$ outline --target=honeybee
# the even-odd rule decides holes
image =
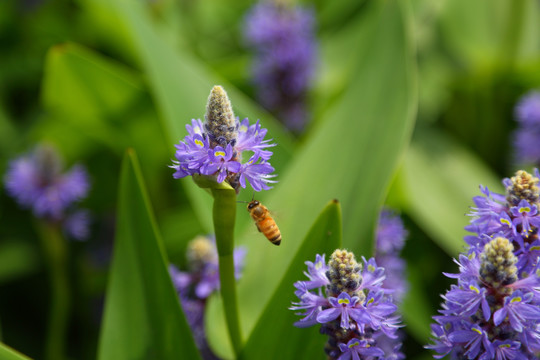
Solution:
[[[252,200],[252,201],[248,203],[247,208],[259,231],[263,233],[268,240],[275,245],[280,245],[281,241],[281,234],[279,229],[275,221],[266,207],[256,200]]]

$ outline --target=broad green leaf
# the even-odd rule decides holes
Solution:
[[[472,197],[480,195],[479,185],[487,186],[490,190],[501,193],[504,191],[501,182],[480,159],[455,142],[441,134],[434,131],[418,134],[407,153],[397,183],[401,188],[401,193],[404,198],[403,208],[428,235],[444,250],[450,255],[454,257],[463,250],[465,245],[463,238],[466,233],[464,229],[470,219],[465,215],[473,204]]]
[[[30,358],[20,353],[6,345],[2,343],[0,343],[0,359],[5,360],[29,360]]]
[[[326,261],[335,249],[341,247],[342,234],[341,211],[338,201],[333,200],[325,207],[307,234],[270,301],[255,326],[240,357],[242,359],[279,359],[283,360],[304,358],[309,359],[323,358],[324,344],[327,338],[319,333],[319,327],[315,326],[308,328],[297,328],[292,325],[301,318],[288,308],[293,301],[297,301],[294,292],[293,282],[305,279],[304,272],[306,268],[305,261],[315,261],[315,254],[326,254]]]
[[[538,2],[531,0],[517,0],[513,1],[497,0],[479,0],[475,1],[459,0],[453,0],[444,2],[440,20],[442,36],[450,50],[470,65],[485,70],[486,65],[512,62],[515,61],[525,63],[538,57],[540,50],[538,29],[537,24],[540,19],[540,15]]]
[[[128,145],[133,145],[126,133],[126,125],[132,123],[133,119],[125,113],[129,109],[140,103],[145,96],[141,79],[124,66],[73,43],[67,43],[50,48],[45,63],[45,74],[43,82],[42,97],[43,105],[52,116],[53,120],[37,128],[36,132],[50,133],[49,128],[53,128],[59,139],[67,142],[66,138],[73,138],[77,143],[82,140],[91,141],[98,141],[121,154]],[[60,129],[65,127],[69,129],[68,136],[62,137],[62,133],[56,129],[55,124]],[[142,112],[139,106],[137,113]],[[68,142],[67,146],[73,145]]]
[[[253,225],[238,242],[249,246],[245,275],[238,287],[242,310],[243,333],[249,335],[263,310],[270,300],[301,244],[301,240],[328,199],[339,199],[343,209],[344,245],[358,256],[371,256],[373,242],[373,228],[388,185],[399,159],[409,140],[413,125],[416,106],[416,89],[414,59],[414,52],[408,36],[409,18],[400,1],[370,2],[361,20],[364,26],[359,28],[356,40],[349,45],[350,55],[357,59],[357,65],[350,77],[350,85],[331,109],[326,112],[305,139],[305,143],[298,151],[284,174],[279,177],[279,182],[270,193],[266,206],[276,213],[276,220],[282,232],[283,240],[279,247],[271,247]],[[215,315],[214,321],[222,321],[222,316]]]
[[[179,300],[170,278],[167,267],[168,262],[163,249],[162,242],[145,188],[140,169],[134,151],[128,150],[123,163],[120,182],[117,221],[114,252],[106,298],[105,308],[99,346],[99,359],[198,359],[199,355],[193,340],[190,330],[180,306]]]
[[[96,118],[109,116],[122,109],[127,105],[132,104],[144,93],[142,81],[135,73],[119,63],[107,59],[83,47],[73,43],[65,43],[51,48],[47,56],[45,74],[43,85],[42,100],[46,107],[51,110],[59,109],[70,114],[79,112],[82,116]]]
[[[97,144],[106,147],[121,157],[126,147],[132,147],[139,153],[142,165],[151,174],[162,173],[170,158],[169,147],[162,141],[163,135],[156,116],[150,96],[146,91],[139,75],[116,61],[76,44],[67,43],[50,49],[46,62],[42,98],[48,116],[34,128],[35,136],[40,139],[44,138],[55,143],[72,159],[80,159],[95,149]],[[153,176],[149,180],[149,187],[152,194],[160,193],[156,189],[160,184],[161,177]]]

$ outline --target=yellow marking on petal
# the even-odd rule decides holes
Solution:
[[[511,223],[508,219],[502,218],[500,220],[501,223],[506,225],[510,227],[511,227]]]
[[[528,249],[531,251],[536,251],[540,250],[540,246],[536,245],[538,246],[532,246]]]
[[[348,345],[349,348],[353,348],[353,347],[361,345],[359,343],[359,341],[357,341]]]
[[[197,126],[193,128],[195,134],[199,134],[202,135],[202,131],[200,127]]]
[[[221,156],[225,157],[226,153],[225,155],[225,152],[221,151],[216,151],[215,154],[215,156]]]
[[[479,289],[473,285],[469,285],[469,289],[475,291],[477,293],[479,293]]]
[[[369,265],[368,267],[368,271],[370,272],[374,272],[375,271],[375,267],[373,265]]]
[[[519,207],[519,212],[521,213],[526,212],[530,212],[531,210],[531,208],[529,207],[521,207],[520,209]]]
[[[510,344],[502,344],[498,346],[501,348],[510,348],[511,347]]]
[[[248,129],[249,128],[244,125],[242,125],[241,127],[240,125],[239,132],[247,132]]]
[[[472,330],[476,332],[480,335],[482,334],[481,330],[476,328],[472,328]]]
[[[198,145],[200,147],[204,147],[204,143],[200,140],[198,139],[194,141],[196,145]]]
[[[367,304],[370,304],[374,302],[374,298],[370,298],[372,299],[368,300]]]
[[[510,301],[511,303],[516,302],[521,302],[522,300],[522,298],[520,297],[516,297],[514,298]]]
[[[349,304],[350,302],[349,300],[345,298],[346,299],[339,299],[338,302],[340,304]]]
[[[316,269],[318,270],[322,268],[322,262],[318,262],[316,263],[315,264],[315,269]]]

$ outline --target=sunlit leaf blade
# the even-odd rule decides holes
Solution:
[[[125,113],[126,109],[140,102],[145,93],[140,78],[123,66],[105,58],[81,46],[68,43],[52,47],[47,55],[45,67],[45,74],[43,82],[42,101],[45,108],[56,117],[63,126],[70,126],[94,140],[98,140],[113,149],[126,148],[125,130],[118,126],[129,122]]]
[[[30,358],[26,356],[21,354],[13,349],[4,344],[0,343],[0,359],[5,360],[29,360]]]
[[[250,246],[245,275],[239,286],[239,298],[243,300],[243,310],[244,332],[249,334],[255,322],[270,298],[301,243],[301,239],[328,199],[335,198],[342,203],[345,246],[359,255],[371,256],[373,240],[373,227],[391,177],[400,156],[408,142],[414,121],[416,98],[414,52],[408,37],[408,19],[398,1],[371,2],[369,12],[360,19],[366,23],[358,35],[357,41],[350,46],[351,55],[358,58],[357,67],[351,77],[351,84],[338,103],[326,113],[318,124],[306,138],[306,142],[292,161],[288,171],[279,177],[280,182],[271,193],[267,206],[277,214],[283,240],[279,248],[269,249],[254,228],[239,241]]]
[[[319,333],[319,326],[299,329],[292,325],[301,318],[288,308],[293,301],[299,301],[294,295],[293,282],[305,279],[303,273],[306,269],[305,261],[315,261],[315,254],[326,254],[327,261],[333,250],[341,247],[342,234],[341,225],[341,210],[338,201],[331,201],[323,210],[307,234],[270,301],[258,321],[248,340],[240,359],[279,359],[283,360],[304,358],[309,359],[323,358],[323,350],[326,337]],[[283,334],[287,334],[284,338]]]
[[[397,182],[401,188],[401,193],[405,198],[404,209],[427,234],[444,250],[450,255],[454,257],[465,248],[463,238],[466,233],[463,227],[468,224],[470,219],[465,215],[473,204],[472,197],[480,195],[479,185],[487,186],[490,190],[501,193],[504,191],[501,182],[478,158],[455,142],[441,134],[434,131],[419,134],[412,143],[407,154]]]
[[[470,67],[482,68],[485,73],[486,66],[497,64],[506,64],[514,62],[524,64],[537,58],[540,52],[540,37],[537,26],[539,20],[539,6],[537,1],[531,0],[517,0],[513,1],[497,0],[479,0],[472,2],[465,0],[455,0],[444,3],[440,18],[442,40],[446,42],[449,49]]]
[[[180,307],[178,298],[168,273],[166,257],[163,250],[161,238],[155,221],[136,157],[131,149],[124,159],[120,181],[116,236],[114,253],[106,299],[99,349],[99,359],[198,359],[199,355],[184,316]]]

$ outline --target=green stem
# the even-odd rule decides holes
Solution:
[[[45,349],[45,359],[52,360],[60,360],[65,359],[66,336],[69,316],[70,298],[67,267],[67,252],[66,241],[63,237],[60,229],[58,225],[45,222],[40,222],[38,226],[40,231],[42,245],[49,271],[51,291],[50,297],[49,321]]]
[[[242,344],[242,339],[239,319],[234,262],[233,254],[234,250],[234,228],[236,212],[236,192],[232,189],[217,189],[213,188],[211,189],[214,200],[213,211],[213,218],[217,248],[219,259],[220,287],[229,335],[235,353],[237,357],[241,350]]]

